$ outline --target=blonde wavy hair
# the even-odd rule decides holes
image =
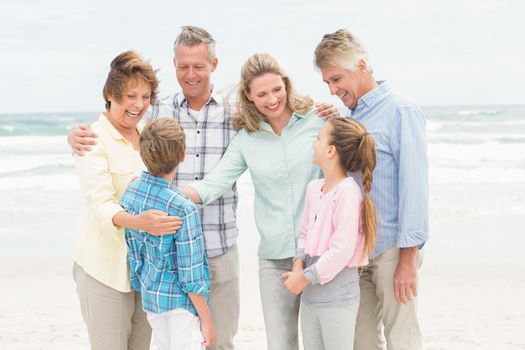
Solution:
[[[313,107],[313,101],[307,96],[302,96],[297,93],[291,80],[285,73],[283,69],[271,55],[264,53],[256,53],[248,58],[241,68],[240,81],[238,87],[238,94],[237,111],[233,119],[233,125],[237,130],[244,129],[248,132],[256,132],[261,130],[260,126],[260,122],[266,120],[264,114],[259,111],[253,102],[249,100],[247,96],[250,92],[250,83],[256,78],[268,73],[280,75],[284,83],[287,96],[287,102],[286,104],[289,109],[302,115],[306,114]]]

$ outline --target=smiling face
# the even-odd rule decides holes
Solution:
[[[321,69],[322,76],[325,83],[327,83],[331,94],[338,96],[346,107],[350,108],[354,108],[357,106],[357,102],[368,90],[366,82],[364,81],[369,80],[368,76],[369,74],[366,70],[366,66],[359,65],[355,71],[352,71],[341,66],[335,65],[330,65]]]
[[[111,96],[107,97],[111,104],[109,109],[106,113],[112,124],[118,129],[135,129],[137,124],[139,123],[150,104],[151,100],[151,85],[142,79],[139,78],[129,81],[120,100],[120,102]]]
[[[292,112],[287,105],[287,94],[285,84],[281,76],[273,73],[266,73],[253,79],[249,85],[249,91],[246,95],[249,101],[253,102],[258,110],[266,117],[269,122],[283,118],[288,118]]]
[[[174,61],[178,83],[182,89],[184,96],[189,100],[207,100],[211,93],[211,73],[215,71],[218,61],[216,57],[211,63],[206,44],[202,44],[191,46],[181,44],[176,47]]]

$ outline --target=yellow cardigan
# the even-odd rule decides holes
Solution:
[[[129,270],[127,262],[127,248],[124,235],[124,230],[114,225],[112,221],[113,216],[124,209],[118,204],[121,196],[133,178],[138,176],[145,167],[140,157],[139,152],[134,150],[132,144],[122,136],[102,113],[99,119],[91,125],[92,130],[98,135],[97,143],[92,150],[82,157],[75,156],[75,163],[84,205],[81,213],[78,231],[79,233],[74,256],[76,263],[82,267],[87,274],[104,284],[121,292],[130,292],[129,275]],[[141,132],[143,126],[140,122],[136,129]]]

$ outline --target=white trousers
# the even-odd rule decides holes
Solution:
[[[147,318],[153,331],[153,339],[159,350],[204,350],[203,337],[200,328],[200,319],[185,309],[176,309],[158,314],[148,313]]]

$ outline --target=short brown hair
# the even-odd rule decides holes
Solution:
[[[127,51],[120,54],[112,60],[107,78],[103,90],[103,97],[105,101],[106,110],[109,110],[111,104],[109,100],[110,97],[120,102],[125,91],[129,84],[141,80],[149,84],[151,91],[151,96],[150,100],[152,104],[155,103],[159,82],[156,76],[156,70],[153,69],[149,62],[144,59],[134,51]]]
[[[148,123],[143,130],[139,139],[140,154],[150,174],[157,177],[163,175],[168,174],[173,171],[176,166],[183,160],[185,151],[185,135],[182,127],[171,117],[165,117]]]

